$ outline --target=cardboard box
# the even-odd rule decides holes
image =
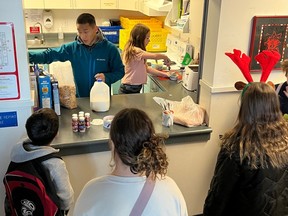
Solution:
[[[52,99],[51,84],[50,77],[48,76],[43,76],[41,75],[37,77],[38,91],[39,103],[39,107],[42,108],[52,108]]]
[[[54,111],[55,111],[57,115],[61,115],[60,107],[60,103],[59,94],[58,82],[55,78],[51,78],[52,91],[53,101],[53,105]]]

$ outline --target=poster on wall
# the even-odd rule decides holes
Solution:
[[[250,52],[249,54],[251,58],[251,68],[250,66],[251,71],[259,71],[262,69],[258,63],[254,58],[257,54],[264,50],[276,51],[279,52],[281,57],[279,62],[275,65],[274,70],[281,70],[281,61],[288,57],[287,43],[288,25],[288,16],[254,16],[253,19],[252,31],[250,43]]]
[[[14,27],[13,23],[9,22],[0,22],[0,100],[7,100],[18,99],[20,98],[19,79],[17,64],[16,52],[15,39],[14,31]]]

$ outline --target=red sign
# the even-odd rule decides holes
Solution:
[[[32,26],[34,27],[30,27],[30,33],[40,33],[40,27],[36,26]]]

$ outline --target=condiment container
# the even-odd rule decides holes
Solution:
[[[85,117],[84,116],[80,116],[79,118],[78,125],[79,132],[85,132],[86,130],[85,121]]]

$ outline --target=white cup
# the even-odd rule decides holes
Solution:
[[[103,127],[109,129],[110,129],[112,121],[114,117],[113,115],[107,115],[109,116],[105,116],[103,119]]]
[[[168,127],[172,126],[173,124],[173,116],[174,112],[171,110],[163,110],[162,115],[162,125]]]

